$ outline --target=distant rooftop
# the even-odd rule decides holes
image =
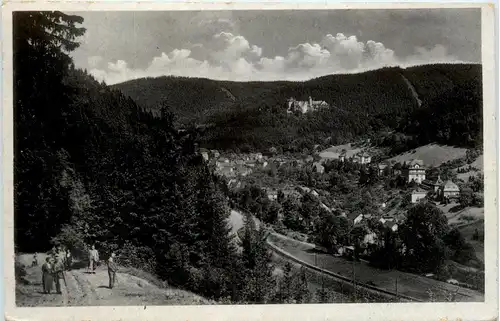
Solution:
[[[413,189],[412,194],[420,194],[425,193],[426,195],[427,191],[421,188],[418,188],[414,190]]]
[[[424,166],[424,162],[421,160],[417,159],[413,159],[408,162],[409,167],[410,166],[412,166],[419,165],[420,167]]]
[[[454,183],[450,180],[447,181],[443,184],[442,185],[443,188],[447,190],[459,190],[459,187]]]

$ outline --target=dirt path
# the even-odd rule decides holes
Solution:
[[[83,306],[124,305],[175,305],[198,304],[208,304],[207,300],[189,292],[173,288],[161,288],[143,279],[127,273],[117,273],[116,282],[114,289],[108,289],[109,282],[107,268],[103,267],[98,268],[95,274],[87,273],[86,269],[77,269],[65,272],[66,280],[66,286],[62,280],[61,294],[42,294],[41,267],[26,267],[26,275],[23,282],[16,283],[16,305],[25,307],[36,306]]]

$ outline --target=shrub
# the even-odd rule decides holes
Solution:
[[[472,240],[478,241],[479,239],[479,232],[477,228],[476,228],[473,235],[472,236]]]
[[[473,196],[473,205],[477,207],[484,207],[484,197],[479,193],[474,193]]]
[[[155,274],[156,269],[155,254],[149,247],[139,246],[134,245],[128,241],[125,245],[116,251],[117,257],[119,264],[126,267],[131,267],[138,268],[149,273]]]
[[[88,247],[85,242],[85,236],[81,233],[71,225],[66,225],[62,227],[62,228],[60,233],[55,237],[50,241],[56,246],[62,245],[69,249],[74,257],[82,258],[86,257],[88,251]]]
[[[27,274],[25,266],[23,264],[16,260],[15,263],[15,278],[16,282],[22,282]]]

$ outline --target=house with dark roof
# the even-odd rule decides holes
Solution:
[[[425,198],[428,192],[420,188],[416,188],[418,189],[413,190],[411,194],[411,203],[416,203]]]
[[[439,192],[440,196],[444,198],[454,198],[459,196],[460,192],[460,188],[454,183],[450,180],[449,180],[444,183],[440,186]]]
[[[384,163],[381,163],[377,165],[377,171],[379,176],[384,176],[387,172],[389,168],[389,165]]]
[[[414,159],[413,159],[403,167],[403,175],[407,178],[407,182],[411,182],[413,181],[418,184],[421,184],[425,179],[426,169],[422,160]]]
[[[266,191],[268,199],[272,201],[276,201],[278,197],[278,191],[269,189]]]
[[[443,182],[438,174],[438,177],[435,179],[429,179],[422,182],[423,185],[427,186],[427,187],[435,192],[438,192],[439,189],[443,183]]]
[[[353,156],[352,161],[355,163],[366,164],[370,164],[371,162],[371,157],[368,153],[364,152],[360,152]]]
[[[218,168],[217,172],[221,175],[228,177],[233,177],[236,175],[235,170],[231,165],[224,163],[222,163]]]
[[[392,221],[385,221],[387,222],[383,225],[386,227],[390,229],[391,231],[396,232],[397,232],[398,228],[398,224],[396,222]]]
[[[344,162],[346,158],[346,154],[347,154],[345,150],[343,150],[339,155],[339,161]]]
[[[369,153],[363,152],[365,153],[361,153],[360,158],[360,163],[363,164],[367,164],[371,163],[371,155],[367,154]]]
[[[319,162],[315,162],[314,164],[313,162],[312,169],[313,167],[313,172],[317,172],[318,173],[323,174],[325,169],[323,165]]]

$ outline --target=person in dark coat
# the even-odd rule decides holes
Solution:
[[[116,274],[117,268],[115,260],[115,253],[112,253],[109,258],[107,262],[108,268],[109,283],[109,287],[111,290],[114,286],[116,279]]]
[[[46,257],[46,261],[42,266],[42,278],[43,292],[46,294],[50,294],[53,284],[53,270],[50,257]]]
[[[68,248],[65,255],[66,255],[66,268],[68,271],[71,270],[72,264],[72,257],[71,252]]]
[[[64,271],[64,266],[63,259],[60,257],[56,259],[56,261],[53,266],[53,271],[54,279],[56,287],[57,294],[61,294],[61,287],[60,280],[63,279],[65,285],[67,284],[66,283]]]

